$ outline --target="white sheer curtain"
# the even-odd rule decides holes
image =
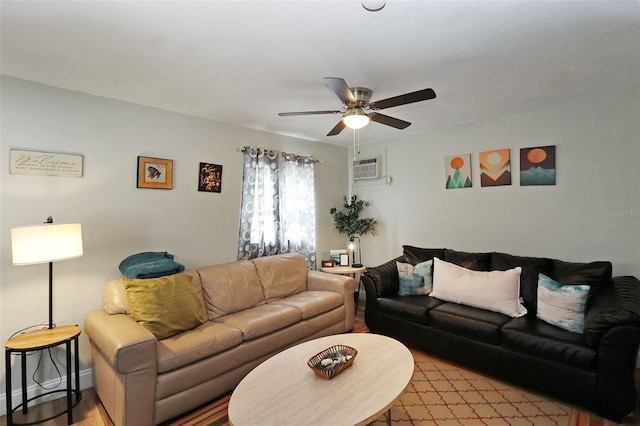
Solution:
[[[315,268],[316,258],[316,247],[314,169],[315,159],[294,154],[254,147],[244,147],[243,152],[244,171],[243,175],[242,198],[238,253],[238,259],[247,259],[287,252],[297,252],[302,253],[310,268]]]

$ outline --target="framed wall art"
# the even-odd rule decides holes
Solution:
[[[222,165],[206,163],[201,162],[199,166],[199,176],[198,191],[205,192],[212,192],[219,193],[221,192],[222,174]]]
[[[555,146],[544,146],[542,147],[522,148],[520,151],[520,186],[547,185],[556,185],[556,161]]]
[[[470,160],[471,158],[471,154],[454,155],[445,158],[446,189],[454,189],[472,187],[471,164]]]
[[[137,177],[137,187],[140,188],[165,189],[172,189],[173,164],[173,160],[140,156],[138,156]]]
[[[499,186],[506,185],[511,185],[511,174],[510,153],[510,149],[499,149],[499,150],[479,152],[480,178],[481,187]]]
[[[347,250],[345,249],[331,249],[330,252],[330,256],[331,260],[333,260],[335,265],[340,265],[340,260],[341,254],[347,254]]]
[[[11,149],[10,152],[10,162],[9,173],[19,175],[53,176],[62,177],[83,177],[83,155],[60,153]]]

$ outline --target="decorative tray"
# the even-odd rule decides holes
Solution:
[[[308,360],[307,364],[317,376],[327,379],[331,379],[349,367],[353,362],[357,354],[357,350],[351,347],[344,345],[334,345],[313,356],[313,357]]]

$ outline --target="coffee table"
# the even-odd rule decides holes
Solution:
[[[414,361],[411,352],[401,343],[388,337],[374,334],[357,333],[327,336],[299,344],[268,359],[253,370],[241,381],[232,394],[228,409],[229,423],[235,426],[254,425],[365,425],[377,419],[392,406],[410,382],[414,369]],[[352,366],[330,380],[317,377],[307,365],[308,359],[325,349],[337,344],[343,344],[355,348],[358,352]]]

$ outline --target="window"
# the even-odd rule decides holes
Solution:
[[[304,256],[310,269],[315,267],[316,256],[314,168],[315,159],[288,153],[254,147],[244,147],[243,152],[243,179],[238,254],[238,260],[289,252],[299,252]]]

